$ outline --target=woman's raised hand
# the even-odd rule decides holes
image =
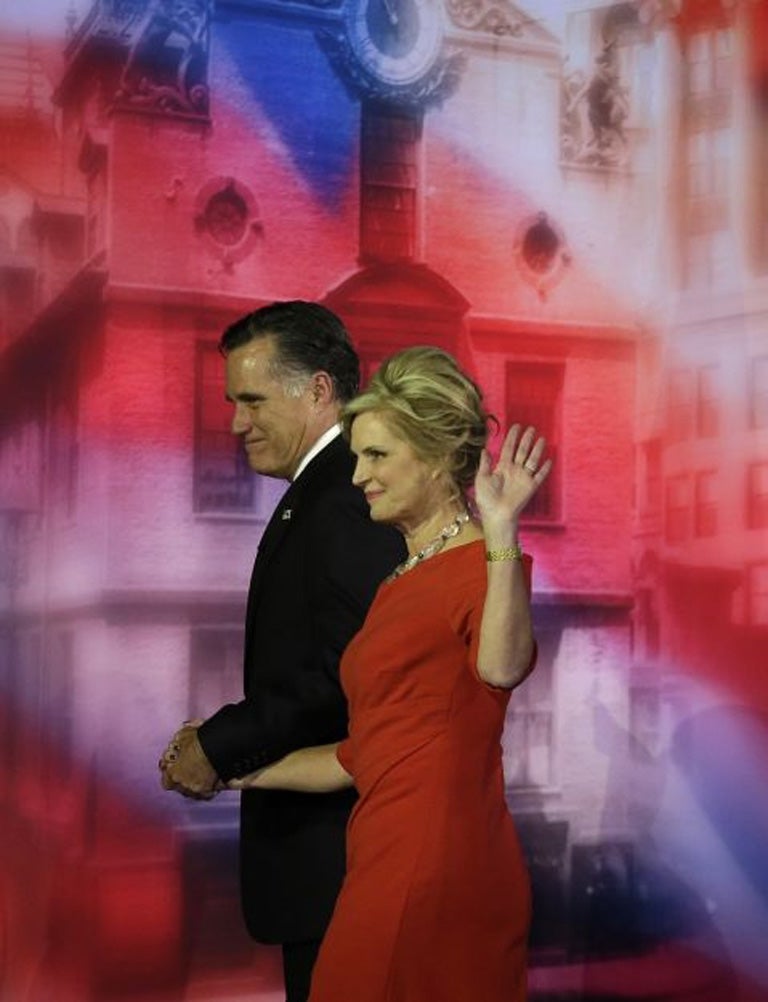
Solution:
[[[520,514],[550,472],[552,465],[552,459],[542,459],[546,445],[545,438],[537,437],[534,427],[528,427],[521,433],[521,425],[515,424],[508,430],[497,462],[493,467],[488,453],[483,451],[475,481],[475,499],[484,528],[500,525],[516,524]]]

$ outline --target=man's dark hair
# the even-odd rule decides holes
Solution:
[[[275,376],[288,383],[303,380],[318,371],[326,371],[333,381],[335,396],[342,403],[352,399],[358,392],[360,376],[359,360],[346,329],[340,319],[331,311],[317,303],[297,300],[273,303],[246,315],[227,328],[219,340],[219,350],[224,355],[255,340],[269,336],[275,343]]]

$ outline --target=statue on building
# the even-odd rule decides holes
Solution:
[[[622,84],[617,59],[613,46],[607,44],[596,58],[594,72],[588,77],[579,69],[565,76],[563,84],[561,135],[561,154],[564,162],[606,167],[620,167],[626,162],[628,147],[624,124],[629,112],[628,89]]]

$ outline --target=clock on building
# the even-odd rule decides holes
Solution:
[[[321,31],[318,36],[340,76],[356,96],[384,103],[423,109],[427,104],[443,100],[454,90],[459,80],[464,58],[461,52],[449,50],[444,43],[444,0],[346,0],[337,31]]]
[[[386,86],[409,86],[427,77],[439,59],[443,41],[443,13],[442,0],[348,0],[345,16],[347,34],[353,54],[366,72]]]

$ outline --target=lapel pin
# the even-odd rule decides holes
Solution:
[[[292,509],[284,509],[281,514],[281,519],[285,521],[291,519],[292,513]]]

